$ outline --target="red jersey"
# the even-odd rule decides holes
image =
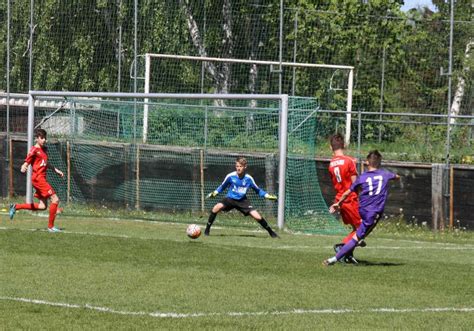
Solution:
[[[37,181],[41,179],[46,179],[47,166],[48,162],[48,156],[46,152],[45,148],[34,146],[32,146],[25,160],[26,163],[31,164],[33,169],[32,180]]]
[[[349,189],[352,183],[351,177],[357,175],[356,163],[354,159],[348,156],[335,156],[330,160],[329,170],[334,188],[336,191],[336,200],[339,200],[343,193]],[[348,197],[348,200],[350,200],[356,196],[356,192],[352,192]]]

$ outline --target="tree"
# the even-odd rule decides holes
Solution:
[[[462,111],[462,103],[470,104],[469,100],[463,100],[466,96],[466,89],[470,88],[468,82],[472,82],[474,78],[471,68],[474,64],[472,54],[474,47],[474,21],[472,21],[474,13],[474,5],[471,0],[457,0],[454,4],[454,36],[455,34],[453,49],[454,68],[453,73],[455,85],[453,98],[450,109],[451,115],[459,115]],[[447,21],[450,17],[451,1],[441,0],[434,0],[433,2],[439,10],[439,16]],[[472,112],[472,108],[466,107],[466,112]],[[454,117],[450,122],[455,123]]]
[[[298,50],[299,61],[315,63],[350,65],[355,67],[355,83],[353,109],[374,110],[379,110],[381,69],[380,63],[384,48],[390,49],[389,55],[392,62],[401,57],[401,44],[405,27],[399,3],[391,1],[372,1],[365,3],[358,1],[341,1],[317,2],[305,0],[300,0],[298,4],[299,12],[299,21],[298,39],[302,41]],[[305,95],[309,92],[308,87],[318,85],[313,94],[321,100],[323,108],[338,109],[344,109],[345,99],[343,90],[330,90],[332,73],[328,73],[324,76],[320,71],[304,76],[297,85],[297,95]]]
[[[232,57],[233,45],[233,30],[232,9],[230,0],[223,0],[221,9],[222,17],[222,43],[221,45],[223,50],[221,56],[229,58]],[[193,44],[196,48],[200,56],[204,57],[208,57],[208,52],[198,25],[192,13],[192,9],[189,0],[180,0],[180,3],[183,7],[191,39]],[[228,63],[224,62],[217,66],[211,62],[204,62],[206,70],[214,80],[216,84],[217,93],[229,93],[230,68]],[[206,2],[203,4],[206,6]]]

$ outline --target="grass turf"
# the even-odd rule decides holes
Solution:
[[[53,234],[44,232],[48,219],[25,213],[18,213],[13,224],[3,212],[0,236],[0,310],[0,324],[6,329],[75,329],[96,328],[112,329],[343,329],[391,329],[395,328],[424,329],[470,329],[474,323],[474,307],[472,273],[473,267],[474,233],[464,233],[462,237],[434,238],[431,232],[421,231],[393,236],[382,227],[367,239],[368,247],[358,249],[355,254],[361,262],[358,266],[340,264],[324,268],[320,262],[333,254],[332,247],[341,237],[280,233],[281,239],[272,239],[257,227],[220,227],[218,219],[209,236],[193,240],[185,236],[186,224],[61,216],[58,224],[66,229],[64,233]]]

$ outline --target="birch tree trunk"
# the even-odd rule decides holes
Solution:
[[[204,45],[198,25],[193,16],[187,0],[180,0],[180,3],[184,8],[187,24],[193,44],[197,48],[198,52],[201,57],[207,57],[207,52]],[[207,72],[217,81],[216,76],[216,68],[214,64],[210,62],[204,62],[204,66]]]
[[[229,93],[230,75],[231,72],[229,64],[224,62],[220,65],[216,65],[211,62],[204,62],[204,67],[215,82],[216,89],[216,93]],[[193,16],[188,0],[180,0],[181,7],[183,6],[189,31],[193,44],[197,49],[200,56],[204,58],[208,56],[203,40],[202,36],[197,23]],[[222,27],[224,34],[222,42],[222,48],[226,57],[232,58],[233,49],[233,41],[231,0],[224,0],[222,11],[223,24]],[[217,101],[217,105],[224,106],[225,104],[223,100]]]
[[[262,29],[261,20],[258,16],[257,18],[252,18],[253,21],[251,25],[255,29],[252,31],[248,31],[252,34],[251,43],[251,50],[250,59],[255,59],[257,56],[258,49],[261,42],[260,39]],[[258,75],[258,66],[255,64],[251,64],[249,72],[249,80],[248,89],[249,93],[254,94],[256,93],[256,86]],[[256,108],[257,104],[256,100],[250,100],[249,105],[252,108]],[[255,3],[256,7],[260,5],[260,1],[256,1]]]
[[[460,114],[461,103],[465,92],[466,81],[466,77],[467,77],[470,70],[469,63],[470,53],[471,49],[474,45],[474,40],[470,40],[466,46],[463,70],[461,74],[458,78],[457,86],[456,90],[451,107],[450,112],[451,116],[455,116]],[[451,118],[450,123],[453,124],[456,122],[456,118]]]
[[[226,58],[232,58],[233,52],[233,45],[232,16],[231,5],[230,0],[224,0],[223,7],[222,6],[223,27],[224,37],[222,41],[222,46],[226,53]],[[229,65],[229,63],[223,62],[219,76],[218,86],[219,92],[217,93],[229,93],[229,84],[231,71]]]
[[[250,68],[249,75],[249,84],[248,89],[249,87],[249,93],[254,94],[255,94],[257,77],[258,75],[258,68],[256,64],[252,64]],[[249,105],[252,108],[256,108],[257,104],[256,100],[250,100]],[[252,59],[254,55],[252,51]]]

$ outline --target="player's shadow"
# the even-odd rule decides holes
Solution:
[[[35,228],[31,230],[34,232],[49,232],[48,229],[49,228]],[[58,233],[64,232],[65,230],[65,228],[57,228],[61,231]]]
[[[357,266],[362,266],[360,267],[369,266],[381,266],[392,267],[405,265],[404,263],[400,263],[382,262],[374,262],[362,260],[358,260],[358,264],[354,265]]]
[[[219,237],[237,237],[254,238],[259,238],[261,237],[256,235],[250,234],[217,234],[212,236]]]

